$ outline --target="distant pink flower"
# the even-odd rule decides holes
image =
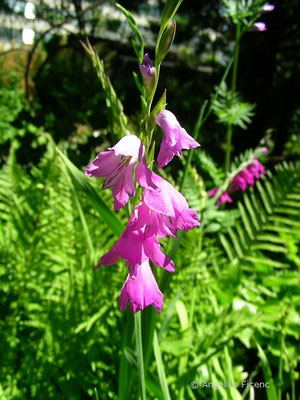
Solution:
[[[252,175],[255,179],[259,179],[260,177],[260,175],[265,175],[266,173],[264,166],[256,159],[247,167],[248,170]]]
[[[140,264],[134,267],[135,276],[131,273],[129,273],[121,291],[120,302],[120,310],[124,311],[129,303],[132,312],[136,312],[145,308],[151,304],[158,312],[161,312],[163,305],[163,295],[160,291],[151,269],[148,260],[147,260]],[[130,265],[128,269],[131,269]]]
[[[250,171],[249,172],[248,168],[245,169],[238,175],[246,181],[247,185],[253,186],[255,182],[254,177]]]
[[[264,154],[265,152],[265,154],[269,152],[267,151],[269,151],[267,147],[262,147],[262,149],[261,149]]]
[[[155,235],[160,236],[166,236],[166,231],[170,231],[169,235],[173,236],[176,229],[185,230],[189,230],[200,225],[199,219],[196,210],[190,209],[184,196],[179,192],[168,182],[147,168],[144,158],[138,166],[136,172],[136,177],[139,184],[145,188],[143,197],[143,201],[153,215],[152,219],[149,219],[148,225],[151,232],[155,232]]]
[[[141,74],[142,72],[144,82],[146,86],[149,86],[152,82],[154,74],[155,69],[147,53],[144,56],[142,65],[139,66],[140,70]]]
[[[136,266],[150,259],[154,264],[165,269],[170,272],[174,272],[175,269],[173,261],[168,258],[161,250],[158,240],[153,235],[145,238],[144,228],[136,230],[131,230],[130,227],[131,218],[127,227],[112,249],[102,256],[99,264],[94,268],[96,269],[103,265],[112,265],[116,263],[120,257],[124,259],[133,266]]]
[[[133,197],[135,193],[135,188],[133,180],[133,168],[144,153],[144,147],[140,139],[135,134],[122,137],[117,144],[106,151],[98,154],[95,160],[87,166],[85,173],[88,177],[102,177],[106,178],[103,184],[103,189],[112,188],[112,192],[114,199],[114,209],[117,210],[122,207],[128,202],[129,196]]]
[[[243,191],[245,191],[247,187],[247,185],[249,185],[253,186],[255,182],[255,180],[259,179],[261,174],[265,174],[266,172],[264,167],[257,159],[253,159],[255,160],[245,169],[231,180],[231,191],[232,193],[239,189]]]
[[[161,168],[168,164],[173,158],[175,155],[180,157],[182,149],[190,149],[195,148],[200,146],[186,131],[185,129],[181,127],[174,114],[167,110],[163,110],[157,114],[155,118],[157,123],[163,131],[164,136],[161,145],[157,160],[158,162],[158,168]]]
[[[267,3],[268,4],[265,4],[263,8],[263,12],[271,12],[275,9],[275,5]]]
[[[232,203],[232,200],[227,191],[224,191],[218,199],[216,204],[219,206],[225,202]],[[209,192],[208,196],[210,197],[214,197],[220,188],[216,187]]]
[[[266,31],[267,29],[267,27],[265,23],[263,22],[257,22],[253,24],[252,29],[252,30],[257,31]]]
[[[231,181],[231,193],[233,193],[239,189],[240,189],[243,191],[245,191],[247,187],[247,183],[245,179],[239,174],[238,173]]]

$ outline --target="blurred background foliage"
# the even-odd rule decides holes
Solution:
[[[113,80],[115,89],[123,103],[127,114],[138,124],[139,94],[132,76],[133,71],[138,72],[138,65],[130,44],[131,31],[121,14],[114,6],[113,2],[85,2],[75,1],[36,3],[36,19],[26,21],[37,27],[33,46],[27,48],[18,44],[18,31],[14,18],[21,18],[26,3],[1,1],[2,19],[9,14],[12,20],[10,35],[8,27],[1,28],[3,47],[11,46],[1,54],[1,121],[8,121],[16,130],[2,128],[0,154],[3,162],[8,153],[9,139],[16,136],[24,148],[19,155],[20,161],[26,165],[33,159],[37,161],[41,153],[37,147],[34,152],[31,145],[37,136],[32,126],[43,129],[50,133],[56,142],[65,140],[73,150],[72,157],[82,165],[86,164],[96,143],[105,142],[107,130],[110,126],[109,117],[105,105],[105,98],[96,75],[79,42],[87,36],[98,51],[105,64],[107,74]],[[299,116],[299,23],[299,1],[275,3],[276,7],[273,12],[262,16],[268,27],[266,33],[249,32],[244,36],[241,47],[238,76],[238,89],[249,103],[256,103],[255,115],[247,133],[236,129],[235,154],[254,146],[269,132],[275,145],[274,156],[280,157],[299,153],[299,141],[297,135]],[[167,87],[170,94],[168,101],[180,121],[191,131],[202,103],[209,97],[213,88],[219,81],[232,50],[233,26],[225,15],[221,0],[197,3],[186,0],[176,17],[177,25],[176,41],[165,61],[158,93]],[[124,1],[122,5],[140,16],[141,29],[145,36],[146,50],[153,58],[154,39],[159,27],[159,18],[163,2]],[[221,156],[225,140],[223,129],[212,117],[200,134],[200,141],[218,160]],[[22,133],[23,124],[31,126],[26,135]]]
[[[127,218],[126,212],[111,213],[112,199],[109,191],[100,192],[100,183],[83,178],[82,170],[96,153],[114,143],[118,134],[107,99],[91,63],[80,43],[87,36],[97,50],[129,120],[129,130],[136,134],[140,121],[140,95],[134,81],[133,72],[138,73],[138,64],[131,46],[132,32],[112,1],[34,1],[35,19],[24,18],[25,1],[1,0],[0,111],[0,302],[0,398],[5,400],[42,399],[98,399],[137,399],[136,370],[132,316],[128,310],[122,314],[118,311],[119,292],[126,275],[124,264],[91,272],[101,255],[111,247]],[[157,335],[171,399],[230,399],[254,398],[253,389],[247,388],[242,392],[232,388],[191,390],[191,381],[270,381],[273,389],[254,391],[257,399],[296,399],[299,395],[298,381],[300,308],[299,280],[300,210],[299,163],[300,84],[299,1],[286,2],[274,1],[275,10],[261,17],[268,27],[266,32],[247,32],[241,42],[237,89],[245,101],[256,105],[252,121],[247,130],[235,126],[233,143],[235,155],[244,154],[260,142],[274,149],[268,163],[269,174],[246,194],[238,195],[236,205],[226,210],[216,208],[207,197],[207,190],[225,178],[221,168],[226,137],[224,127],[213,114],[200,132],[199,141],[202,146],[188,175],[183,191],[192,207],[199,212],[203,228],[186,233],[181,240],[175,259],[177,271],[165,289],[165,306],[162,314],[157,317]],[[167,104],[188,132],[192,130],[203,101],[208,99],[222,75],[233,49],[234,29],[226,15],[222,1],[197,2],[185,0],[176,15],[177,31],[174,45],[163,63],[158,95],[167,87]],[[164,1],[125,1],[121,4],[134,13],[145,39],[145,49],[153,59],[155,38]],[[160,364],[156,355],[150,354],[147,369],[147,393],[150,399],[167,399],[156,371]],[[166,179],[179,181],[182,161],[175,159]],[[33,30],[35,34],[32,44],[25,46],[21,39],[24,28]],[[144,319],[153,315],[153,310],[145,310]],[[66,152],[73,165],[61,154]],[[160,271],[156,271],[157,277],[164,281]]]

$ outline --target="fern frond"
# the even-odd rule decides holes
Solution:
[[[299,183],[300,173],[300,163],[283,163],[274,168],[276,172],[274,175],[270,172],[258,182],[255,187],[250,187],[249,192],[244,192],[242,200],[238,202],[238,207],[241,217],[241,221],[229,229],[225,232],[219,234],[219,239],[222,246],[228,259],[241,265],[245,263],[259,263],[271,266],[275,268],[281,268],[286,266],[285,254],[289,251],[286,243],[279,234],[292,232],[299,237],[300,231],[299,211],[300,203],[300,187]],[[275,260],[274,254],[278,255]]]

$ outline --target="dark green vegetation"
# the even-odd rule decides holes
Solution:
[[[130,311],[121,313],[118,308],[120,290],[127,274],[124,263],[94,271],[93,267],[117,239],[128,219],[127,209],[113,213],[111,192],[101,190],[101,181],[84,177],[83,170],[96,151],[105,149],[122,135],[124,129],[137,133],[140,117],[140,99],[131,71],[138,71],[132,48],[93,37],[117,94],[124,105],[125,116],[102,70],[103,90],[91,65],[78,42],[84,31],[84,20],[77,18],[81,31],[78,36],[53,35],[41,39],[29,77],[20,83],[29,58],[13,52],[2,54],[0,113],[0,317],[0,400],[45,399],[138,399],[138,388],[133,317]],[[165,304],[160,316],[150,308],[143,312],[143,332],[147,399],[214,399],[237,400],[247,398],[275,400],[298,399],[300,314],[299,270],[300,266],[300,164],[296,159],[299,154],[299,66],[293,39],[299,22],[295,20],[299,6],[296,1],[278,5],[273,19],[267,14],[269,29],[265,34],[247,33],[241,45],[238,90],[247,102],[257,103],[252,125],[245,130],[239,129],[246,120],[233,117],[234,132],[233,145],[238,156],[231,165],[230,174],[254,154],[248,147],[255,147],[267,133],[265,143],[274,149],[266,166],[268,174],[243,194],[235,193],[233,204],[218,208],[206,194],[212,187],[221,185],[226,177],[222,169],[225,129],[218,121],[228,118],[225,87],[214,107],[216,116],[211,116],[200,132],[201,149],[197,150],[182,189],[191,206],[199,212],[201,228],[186,232],[177,240],[161,240],[162,246],[174,259],[176,271],[172,277],[155,267],[156,277],[164,294]],[[203,99],[209,99],[224,70],[217,55],[220,48],[229,55],[232,32],[227,19],[220,15],[220,1],[204,2],[195,10],[192,2],[184,0],[177,22],[176,44],[184,44],[181,50],[168,55],[163,66],[159,93],[168,86],[168,105],[191,132]],[[185,157],[174,161],[161,174],[179,188]],[[190,44],[200,28],[211,27],[222,34],[212,43],[207,35],[201,36],[192,53]],[[207,387],[210,383],[237,383],[239,387]],[[250,387],[251,381],[268,383],[268,389]],[[138,7],[141,2],[122,2],[124,6]],[[118,21],[105,21],[108,26],[118,29]],[[197,70],[199,64],[210,71]]]

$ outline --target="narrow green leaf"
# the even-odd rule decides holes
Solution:
[[[139,64],[142,64],[144,53],[144,41],[141,32],[140,32],[137,24],[131,12],[130,12],[122,6],[120,4],[116,3],[116,7],[126,16],[128,23],[135,35],[138,40],[138,45],[134,40],[132,43],[135,52],[138,58]]]
[[[183,0],[167,0],[164,7],[161,18],[161,31],[163,31],[166,27],[177,11]]]
[[[271,209],[267,194],[260,181],[257,181],[256,185],[261,195],[261,196],[263,203],[264,206],[268,214],[272,214],[272,209]]]
[[[106,204],[88,181],[88,178],[84,176],[83,172],[78,169],[57,147],[56,149],[58,153],[66,165],[73,183],[76,188],[86,194],[94,208],[101,216],[107,225],[116,236],[120,236],[124,229],[123,225],[117,217],[115,213],[108,208]]]
[[[256,213],[252,206],[252,205],[247,194],[245,192],[243,197],[245,204],[250,215],[251,219],[252,222],[257,232],[258,231],[262,228],[261,227],[257,219]]]
[[[155,358],[157,366],[158,374],[161,387],[162,390],[164,395],[164,399],[167,400],[171,400],[170,396],[167,382],[164,367],[160,349],[156,330],[155,329],[153,340],[153,345]]]
[[[239,242],[239,240],[233,229],[229,228],[228,230],[228,234],[229,234],[232,241],[234,247],[239,258],[242,258],[243,256],[243,252]]]
[[[224,234],[219,234],[219,238],[227,254],[229,259],[232,261],[234,259],[234,255],[229,243]]]
[[[264,375],[265,382],[269,382],[269,388],[266,389],[266,393],[267,397],[268,400],[277,400],[276,388],[275,387],[274,380],[273,380],[271,368],[265,353],[259,343],[256,340],[256,345],[258,349],[258,354],[261,361]]]
[[[245,257],[245,260],[250,262],[254,264],[263,264],[268,265],[275,268],[288,268],[289,266],[289,264],[287,264],[272,260],[273,259],[266,258],[252,257],[249,256]]]
[[[254,240],[255,237],[247,214],[245,208],[241,202],[239,200],[238,205],[238,207],[240,211],[241,215],[246,231],[248,234],[250,239],[253,240]]]

